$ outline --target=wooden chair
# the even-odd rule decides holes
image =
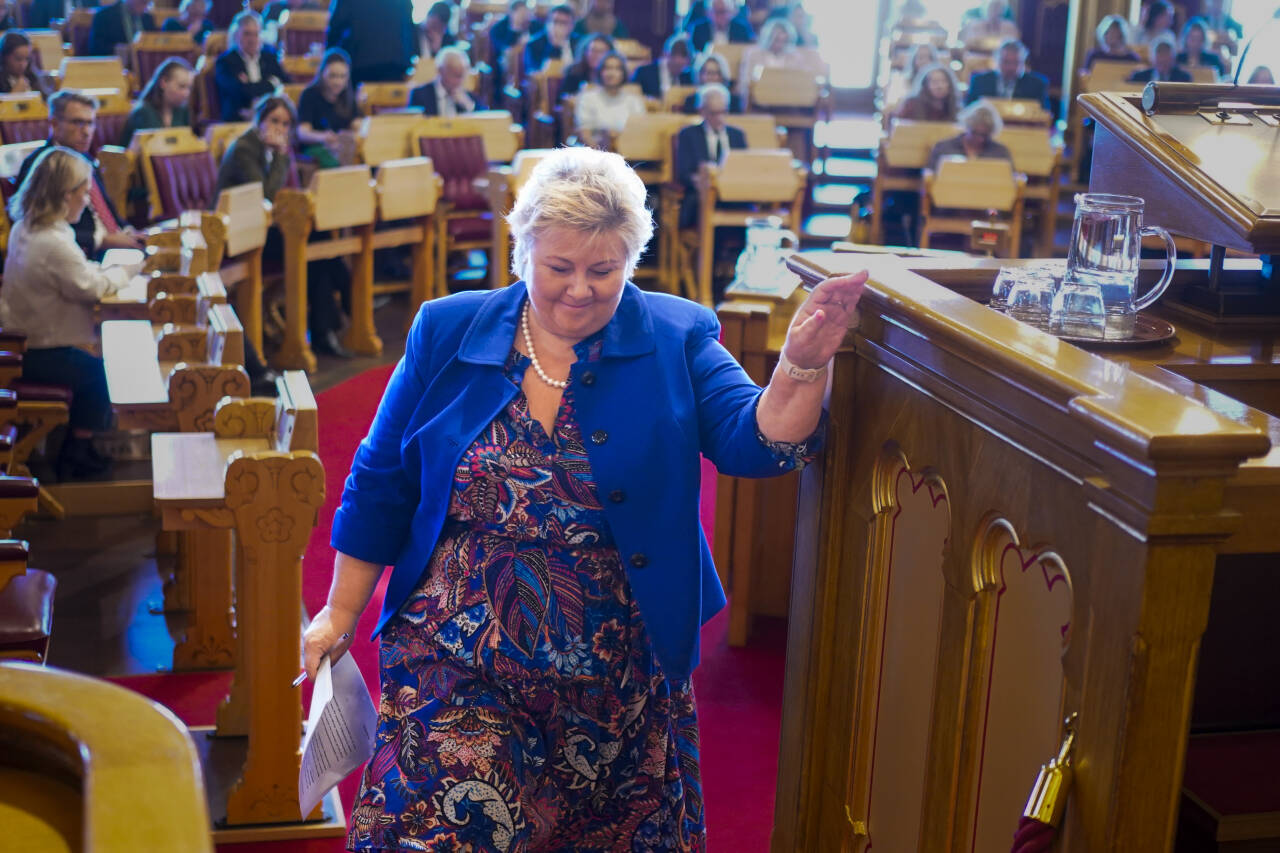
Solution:
[[[120,151],[119,145],[127,118],[133,107],[127,94],[117,89],[92,89],[82,90],[83,94],[94,98],[98,104],[94,139],[91,145],[91,152],[96,154],[107,146],[114,146]]]
[[[928,163],[929,156],[936,143],[960,133],[959,125],[942,122],[922,122],[894,120],[886,133],[882,134],[877,154],[877,171],[872,187],[872,211],[870,243],[884,243],[883,210],[887,192],[903,192],[918,193],[922,186],[922,171]],[[856,209],[853,218],[857,220]]]
[[[70,54],[74,56],[88,56],[88,45],[93,16],[97,9],[90,7],[73,7],[69,11],[64,24],[66,39],[70,46]]]
[[[199,50],[191,35],[185,32],[140,32],[135,35],[130,46],[131,62],[132,69],[139,82],[139,86],[143,87],[150,81],[156,70],[167,58],[176,57],[183,59],[194,66]]]
[[[214,815],[228,826],[299,821],[297,794],[300,755],[298,739],[302,724],[301,694],[289,685],[297,671],[298,627],[301,623],[301,558],[324,498],[325,476],[317,451],[318,431],[316,404],[304,374],[292,370],[278,380],[278,399],[226,399],[217,407],[212,431],[196,433],[159,433],[152,436],[154,495],[164,529],[188,532],[199,546],[189,549],[206,570],[208,597],[201,605],[221,610],[220,641],[235,643],[236,674],[230,694],[218,710],[216,735],[247,738],[249,758],[226,800],[226,816]],[[239,558],[234,561],[235,629],[231,629],[231,579],[225,568],[232,565],[232,535]]]
[[[39,63],[38,67],[48,72],[56,71],[60,66],[65,54],[64,41],[60,32],[52,29],[25,29],[21,31],[31,42],[33,56]]]
[[[277,46],[285,56],[304,55],[309,54],[314,43],[324,44],[329,18],[328,12],[319,10],[299,10],[287,11],[279,23],[277,42]]]
[[[395,227],[382,227],[373,232],[373,250],[406,245],[411,247],[411,279],[408,287],[410,306],[406,321],[411,324],[417,306],[436,295],[433,286],[434,226],[433,217],[444,182],[435,173],[430,159],[424,156],[384,162],[377,170],[375,187],[377,198],[377,219],[380,224],[396,223]],[[372,290],[374,294],[403,290],[401,286],[389,284],[375,284]]]
[[[628,66],[633,68],[639,65],[648,63],[652,61],[652,50],[646,45],[635,39],[627,38],[614,39],[614,48],[625,57]]]
[[[317,362],[307,340],[307,265],[309,261],[352,255],[352,321],[344,336],[344,345],[353,352],[376,356],[382,352],[382,343],[374,327],[372,313],[373,264],[373,226],[377,218],[376,197],[370,169],[366,164],[318,171],[314,176],[310,190],[283,188],[277,194],[272,215],[284,238],[285,318],[284,338],[272,361],[280,368],[314,370]],[[311,241],[312,230],[336,232],[328,239]],[[344,237],[337,234],[341,229],[353,229],[353,236]]]
[[[1038,246],[1037,257],[1051,257],[1054,253],[1054,240],[1063,164],[1062,146],[1052,142],[1044,128],[1006,126],[1001,133],[998,141],[1010,150],[1015,171],[1026,176],[1027,182],[1024,191],[1024,200],[1034,203],[1039,219]]]
[[[371,167],[375,167],[386,161],[415,156],[419,154],[415,133],[422,120],[422,115],[414,113],[381,113],[361,119],[356,131],[357,150],[360,160]]]
[[[24,143],[48,138],[48,110],[39,92],[28,92],[14,95],[0,95],[0,138],[6,144]]]
[[[46,660],[51,636],[56,578],[48,572],[28,567],[29,545],[24,540],[0,539],[0,661],[26,661],[40,665]],[[32,478],[0,477],[0,506],[18,503],[26,505],[23,514],[37,508],[39,487]]]
[[[743,113],[726,117],[726,123],[741,130],[746,138],[748,149],[772,149],[786,147],[787,134],[785,130],[779,127],[775,116],[767,113]]]
[[[742,66],[742,57],[752,44],[733,42],[719,45],[708,45],[703,51],[707,53],[714,53],[724,57],[727,62],[731,79],[724,84],[728,86],[732,83],[736,82]]]
[[[227,149],[232,142],[252,126],[252,122],[215,122],[207,125],[204,130],[203,138],[215,163],[221,163]]]
[[[289,75],[289,79],[295,83],[307,84],[313,79],[318,69],[320,58],[312,55],[301,54],[299,55],[285,55],[281,57],[281,64],[285,72]]]
[[[207,53],[198,60],[195,70],[190,108],[194,127],[203,128],[209,123],[221,120],[220,106],[215,77],[216,54],[212,58]],[[213,33],[205,41],[206,48]]]
[[[59,69],[60,88],[75,89],[114,89],[128,94],[132,91],[131,82],[119,57],[100,57],[68,56],[63,59]]]
[[[421,138],[429,137],[479,135],[482,140],[485,158],[488,163],[509,163],[524,146],[524,135],[522,126],[513,122],[511,114],[504,110],[475,111],[455,118],[433,117],[423,117],[414,127],[416,153],[421,151]]]
[[[31,850],[81,849],[112,853],[116,851],[159,849],[214,853],[198,756],[187,731],[171,712],[135,692],[101,680],[61,670],[18,663],[0,664],[0,739],[6,744],[0,755],[0,824]]]
[[[512,208],[518,191],[524,184],[535,165],[554,149],[525,149],[517,153],[510,166],[500,166],[490,169],[487,188],[490,208],[494,213],[492,242],[489,266],[490,287],[496,289],[507,286],[515,280],[510,269],[511,243],[510,230],[505,218]],[[444,295],[448,291],[437,286],[435,295]]]
[[[409,87],[413,88],[434,81],[438,75],[438,69],[433,57],[426,55],[420,55],[415,62],[409,78],[406,82]]]
[[[489,166],[482,135],[463,123],[455,122],[448,124],[435,124],[419,129],[418,140],[421,154],[430,157],[436,172],[443,180],[442,202],[435,216],[436,229],[435,288],[438,293],[448,292],[447,264],[449,252],[491,248],[493,238],[493,216],[485,190],[478,185],[488,174]]]
[[[921,227],[920,248],[929,248],[934,235],[946,233],[967,236],[972,232],[974,220],[985,219],[995,212],[1009,221],[1011,253],[1016,258],[1019,254],[1026,177],[1015,172],[1012,163],[1004,159],[986,158],[968,160],[961,158],[942,158],[935,175],[925,170],[921,204]]]
[[[797,165],[787,150],[748,150],[729,151],[720,166],[704,163],[699,178],[700,205],[697,238],[698,255],[697,300],[708,307],[712,305],[712,283],[715,228],[723,226],[744,226],[747,218],[768,214],[779,215],[791,230],[798,233],[807,177],[807,170]],[[728,209],[719,207],[721,202],[739,205],[750,203],[754,209],[746,210],[739,207]]]
[[[560,101],[564,71],[563,62],[551,59],[541,70],[530,73],[526,76],[522,87],[525,123],[527,128],[531,147],[553,147],[561,138],[556,108]]]
[[[188,128],[172,128],[162,132],[148,134],[139,142],[139,159],[147,193],[149,220],[154,221],[175,219],[187,210],[207,210],[212,208],[217,180],[217,167],[208,145]]]
[[[1046,129],[1053,124],[1053,115],[1046,110],[1041,102],[1029,99],[986,98],[982,100],[992,107],[1000,117],[1005,126],[1026,126]]]
[[[383,112],[407,109],[410,87],[407,83],[363,83],[358,88],[356,94],[357,102],[362,113],[366,115],[373,115]]]
[[[678,112],[682,110],[686,99],[697,92],[697,86],[687,85],[671,85],[663,95],[661,102],[661,111]]]

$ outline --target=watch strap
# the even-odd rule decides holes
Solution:
[[[779,369],[787,376],[796,381],[808,383],[815,382],[826,374],[827,368],[825,364],[817,368],[802,368],[795,365],[786,357],[785,352],[779,352]]]

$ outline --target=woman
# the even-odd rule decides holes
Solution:
[[[1007,39],[1021,39],[1021,34],[1017,25],[1009,16],[1009,5],[1007,0],[987,0],[981,17],[974,17],[962,26],[957,39],[968,48],[987,49]]]
[[[270,202],[287,181],[291,170],[290,157],[293,146],[292,133],[298,118],[288,97],[273,95],[261,99],[255,107],[253,124],[228,147],[218,171],[217,190],[249,183],[262,183],[264,197]],[[338,341],[337,333],[343,320],[334,295],[340,294],[349,311],[349,277],[341,259],[309,261],[307,270],[308,322],[312,348],[316,353],[344,358],[352,356]],[[271,230],[263,254],[274,259],[283,251],[277,231]],[[313,232],[312,239],[319,239],[324,235]]]
[[[605,55],[614,51],[613,40],[606,35],[592,35],[579,42],[575,52],[575,61],[565,70],[560,93],[561,97],[576,95],[586,84],[594,79],[594,72]]]
[[[823,281],[796,313],[770,386],[761,392],[718,342],[719,325],[711,311],[684,300],[641,291],[627,281],[654,230],[642,183],[617,154],[564,147],[537,164],[510,214],[518,283],[497,291],[461,293],[424,304],[370,431],[357,453],[334,527],[335,570],[329,597],[303,636],[307,673],[345,653],[385,565],[395,564],[380,617],[382,698],[375,752],[354,805],[348,844],[351,850],[436,849],[484,851],[702,850],[706,843],[698,768],[696,711],[689,677],[698,659],[698,628],[725,603],[698,520],[699,464],[703,453],[725,474],[763,476],[794,469],[812,457],[820,431],[826,365],[843,340],[865,282],[865,274]]]
[[[918,121],[956,122],[959,105],[959,87],[951,71],[942,65],[933,65],[925,70],[919,77],[911,94],[899,107],[896,114],[896,118]]]
[[[24,380],[68,386],[73,390],[67,434],[56,464],[58,479],[81,478],[104,471],[109,463],[92,446],[93,434],[110,428],[112,416],[103,360],[94,353],[97,347],[94,313],[97,301],[124,288],[135,270],[102,266],[87,259],[75,241],[70,223],[79,219],[90,199],[91,166],[84,157],[68,148],[51,145],[40,156],[10,204],[10,216],[14,220],[3,270],[4,286],[0,290],[0,326],[27,335],[22,370]]]
[[[1111,14],[1104,17],[1095,30],[1097,45],[1086,54],[1083,66],[1086,70],[1092,68],[1095,61],[1102,60],[1128,62],[1141,62],[1141,58],[1130,48],[1130,34],[1128,21],[1120,15]]]
[[[941,141],[934,146],[929,156],[929,168],[936,172],[940,160],[945,157],[959,156],[967,159],[988,158],[1013,160],[1008,148],[994,140],[1002,130],[1002,121],[993,107],[984,101],[978,101],[960,112],[958,118],[964,129],[960,135]]]
[[[161,27],[162,31],[179,32],[186,32],[191,35],[196,44],[202,44],[207,36],[214,28],[212,21],[207,16],[207,5],[206,0],[183,0],[179,8],[178,15],[167,19]]]
[[[941,63],[937,50],[932,42],[922,42],[912,49],[907,62],[906,69],[909,84],[914,87],[918,82],[922,73],[925,69]]]
[[[21,32],[10,29],[0,40],[0,94],[16,94],[34,91],[40,92],[43,97],[47,94],[32,66],[32,47],[29,38]]]
[[[157,69],[143,91],[125,123],[120,144],[127,149],[136,131],[175,127],[190,127],[192,123],[189,106],[193,83],[193,71],[185,59],[173,57],[164,61]]]
[[[796,68],[802,65],[802,55],[795,49],[796,33],[790,21],[780,18],[773,18],[766,21],[760,32],[756,45],[744,51],[738,77],[736,81],[739,95],[746,101],[748,95],[751,81],[755,79],[757,70],[763,68]]]
[[[717,83],[728,87],[730,78],[727,59],[719,53],[704,53],[699,56],[694,65],[694,78],[698,87],[711,83]],[[699,114],[696,91],[685,99],[681,112],[692,115]],[[729,113],[743,113],[742,100],[735,94],[730,94]]]
[[[349,129],[358,115],[350,74],[350,58],[342,48],[331,48],[324,54],[314,80],[300,94],[298,108],[298,136],[301,153],[315,161],[322,168],[333,168],[341,165],[337,155],[339,134]]]
[[[1180,43],[1181,51],[1177,54],[1176,63],[1184,68],[1207,67],[1212,68],[1220,79],[1227,73],[1220,56],[1206,49],[1209,42],[1209,30],[1206,20],[1200,17],[1196,17],[1189,20],[1182,30]]]
[[[1148,45],[1159,36],[1166,33],[1173,35],[1174,13],[1173,7],[1163,0],[1153,0],[1141,14],[1139,29],[1134,39],[1136,44],[1144,46]]]
[[[578,136],[585,142],[604,148],[610,145],[610,135],[622,132],[630,115],[646,113],[645,101],[636,93],[622,89],[628,78],[627,60],[620,54],[612,51],[604,55],[596,69],[594,82],[598,85],[582,91],[575,103],[575,124]]]

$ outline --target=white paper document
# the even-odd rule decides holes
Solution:
[[[301,816],[305,819],[330,789],[369,760],[373,753],[377,719],[377,712],[363,678],[350,654],[344,654],[335,665],[331,665],[328,657],[323,658],[318,669],[308,718],[301,744],[302,756],[298,785]]]

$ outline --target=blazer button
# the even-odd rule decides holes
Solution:
[[[610,492],[609,496],[609,500],[614,503],[622,503],[626,497],[624,490],[617,489]]]
[[[648,559],[646,555],[642,553],[636,553],[630,556],[630,564],[637,569],[644,569],[648,564]]]
[[[596,375],[591,371],[586,371],[581,376],[581,381],[583,385],[590,386],[594,385],[596,381]]]
[[[603,430],[597,430],[592,433],[591,438],[592,442],[597,445],[603,445],[608,439],[608,433]]]

